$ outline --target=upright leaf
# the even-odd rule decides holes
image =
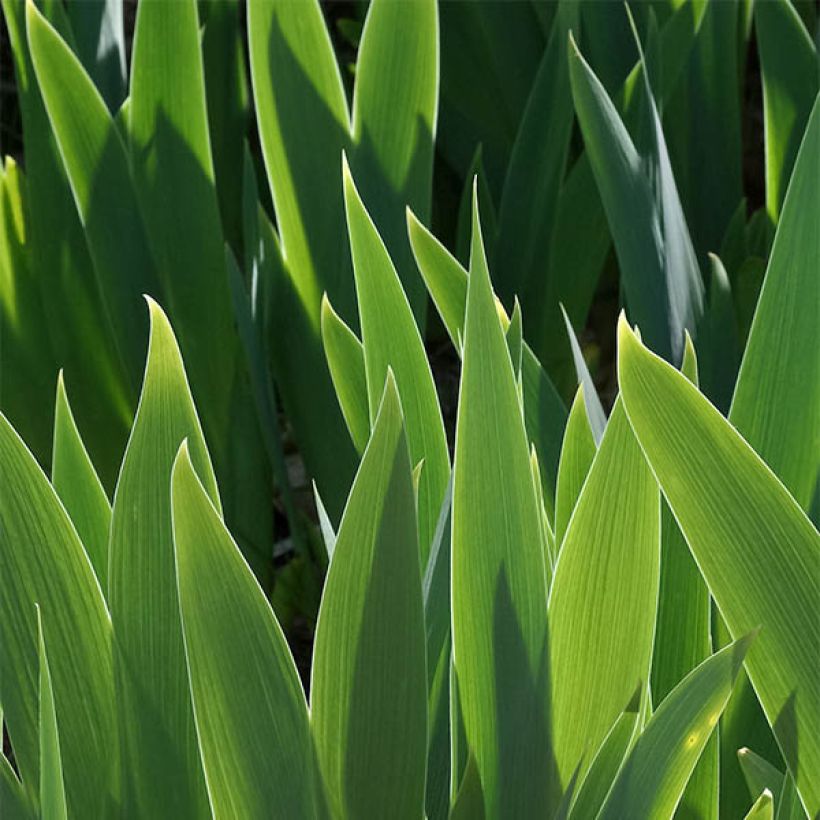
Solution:
[[[139,309],[139,297],[144,293],[158,295],[156,270],[137,200],[126,150],[119,132],[99,93],[73,53],[32,2],[27,2],[28,34],[33,63],[49,119],[57,141],[86,237],[103,301],[103,313],[97,319],[110,329],[121,365],[127,374],[132,388],[136,385],[142,357],[145,321]]]
[[[772,0],[772,2],[756,3],[754,9],[755,33],[759,56],[763,92],[766,165],[766,209],[773,223],[777,223],[799,147],[818,91],[818,74],[820,70],[816,46],[793,4],[785,0]]]
[[[78,54],[111,111],[115,111],[126,95],[126,48],[123,19],[123,0],[88,0],[69,4],[67,10],[75,40]]]
[[[510,357],[494,302],[474,198],[472,252],[465,321],[464,352],[456,435],[453,501],[452,558],[453,649],[467,741],[475,759],[483,790],[487,815],[531,816],[557,798],[549,738],[549,650],[547,634],[545,562],[539,534],[540,511],[532,480],[527,439]]]
[[[0,414],[0,567],[0,646],[0,680],[5,724],[14,749],[16,762],[26,788],[36,793],[39,776],[38,704],[38,653],[35,603],[41,606],[57,715],[67,803],[71,816],[92,817],[106,816],[112,811],[118,791],[116,772],[118,747],[112,665],[111,624],[97,579],[65,509],[27,447]]]
[[[123,761],[126,777],[124,801],[131,811],[156,817],[174,817],[206,810],[207,798],[195,731],[183,644],[173,547],[170,486],[172,465],[181,441],[188,440],[191,457],[214,505],[220,505],[216,483],[178,347],[168,320],[155,302],[149,300],[151,332],[142,394],[115,493],[112,516],[109,576],[109,599],[116,638],[115,662],[119,712],[123,731]]]
[[[566,422],[566,410],[554,386],[530,347],[525,341],[522,351],[522,381],[525,420],[528,438],[535,445],[543,472],[545,498],[548,514],[552,515],[554,493],[562,435]],[[461,341],[464,337],[465,309],[467,298],[467,272],[437,239],[408,210],[408,232],[417,263],[436,307],[457,350],[461,353]]]
[[[666,358],[679,362],[682,357],[684,328],[693,333],[702,308],[702,282],[675,184],[658,112],[644,71],[645,90],[652,135],[651,157],[642,159],[606,91],[577,49],[572,48],[570,58],[570,73],[576,110],[590,161],[607,216],[617,253],[626,298],[634,320],[640,324],[649,344]]]
[[[392,368],[401,398],[411,462],[414,466],[424,459],[424,467],[420,479],[418,505],[419,537],[422,566],[426,566],[429,551],[450,471],[446,437],[434,382],[422,340],[408,301],[390,257],[358,194],[349,170],[346,165],[343,173],[346,207],[356,283],[368,393],[368,402],[371,421],[375,417],[388,368]]]
[[[321,330],[324,349],[337,398],[349,432],[357,453],[361,454],[365,449],[370,433],[370,420],[368,404],[367,376],[365,370],[365,358],[362,343],[348,326],[335,311],[326,295],[322,300],[321,319]]]
[[[309,471],[315,478],[334,520],[340,515],[354,469],[355,454],[336,402],[320,340],[320,303],[325,292],[348,325],[355,319],[355,302],[343,209],[340,154],[350,143],[349,114],[340,75],[318,0],[301,3],[249,0],[247,21],[250,70],[262,151],[274,205],[284,265],[275,300],[277,326],[288,330],[272,351],[284,406],[293,424]]]
[[[412,3],[394,3],[387,0],[374,0],[369,6],[359,46],[352,114],[352,135],[355,146],[351,161],[365,203],[390,253],[418,325],[423,330],[426,317],[426,290],[413,262],[404,222],[404,207],[409,206],[426,221],[429,217],[433,166],[433,147],[438,109],[439,72],[438,5],[434,0],[418,0]]]
[[[218,511],[195,471],[185,442],[174,463],[172,482],[173,531],[181,614],[196,724],[211,804],[215,817],[262,817],[276,807],[276,812],[288,817],[313,817],[315,810],[313,756],[305,698],[290,651],[268,601],[227,530]]]
[[[816,100],[792,176],[737,381],[729,418],[732,423],[782,481],[804,510],[808,510],[817,484],[818,462],[815,444],[820,440],[820,359],[806,353],[820,347],[816,309],[820,296],[820,280],[816,274],[820,263],[820,244],[817,240],[817,214],[820,209],[820,190],[816,182],[820,174],[820,101]]]
[[[560,549],[567,527],[596,452],[596,445],[588,418],[584,393],[584,385],[580,384],[569,412],[563,441],[557,479],[555,511],[555,535],[556,545]]]
[[[52,484],[69,514],[88,555],[103,591],[107,590],[108,572],[108,548],[111,517],[111,506],[87,452],[69,404],[61,371],[58,379],[53,442],[52,473]]]
[[[62,761],[52,681],[48,663],[42,627],[41,612],[37,606],[39,673],[39,756],[40,774],[39,803],[42,816],[54,820],[68,820]]]
[[[619,379],[629,419],[732,636],[762,626],[760,637],[746,660],[746,670],[777,739],[804,803],[811,814],[820,808],[820,786],[813,772],[820,770],[820,741],[813,729],[820,720],[820,700],[815,683],[814,660],[820,650],[820,628],[811,614],[820,595],[820,536],[790,494],[728,422],[702,397],[693,385],[640,344],[622,316],[619,325]]]
[[[424,615],[411,469],[397,388],[390,370],[371,438],[352,488],[339,530],[323,594],[316,631],[311,686],[311,718],[319,761],[333,816],[345,818],[392,816],[418,818],[423,812],[427,737],[426,724],[427,700]]]
[[[591,763],[592,757],[638,686],[645,696],[650,669],[659,579],[660,541],[659,490],[632,432],[620,402],[617,402],[568,526],[559,555],[549,601],[555,757],[564,785],[579,765],[581,777]]]

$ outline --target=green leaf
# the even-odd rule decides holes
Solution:
[[[618,775],[599,815],[600,820],[614,820],[627,817],[672,817],[691,774],[724,708],[753,636],[746,636],[706,660],[694,670],[670,693],[650,719]]]
[[[124,369],[117,349],[116,326],[108,322],[94,267],[60,153],[39,90],[26,35],[26,5],[16,0],[1,0],[12,46],[23,127],[26,174],[26,203],[25,238],[27,262],[33,285],[37,285],[45,320],[34,325],[39,338],[37,344],[26,345],[30,356],[40,344],[60,353],[60,363],[75,391],[74,411],[82,428],[87,431],[86,443],[107,490],[112,491],[133,415],[138,378]],[[14,365],[5,364],[7,391],[29,406],[50,406],[57,367],[55,363],[43,369],[39,381],[25,369],[17,376]],[[37,456],[47,463],[52,437],[51,419],[34,413],[43,423],[35,439],[16,413],[9,417]],[[14,390],[14,376],[28,380],[26,389]],[[62,4],[49,3],[47,12],[63,9]],[[5,360],[12,344],[6,344],[3,356]],[[15,280],[23,271],[15,264]],[[18,293],[26,289],[21,281]]]
[[[52,682],[47,657],[40,609],[37,605],[39,676],[39,761],[40,769],[39,802],[41,815],[50,820],[67,820],[67,809],[59,735]]]
[[[775,805],[779,805],[780,799],[780,794],[783,784],[783,773],[749,749],[744,747],[738,750],[737,757],[752,799],[763,791],[768,790],[773,797]]]
[[[119,713],[124,732],[123,761],[129,776],[124,797],[125,806],[154,817],[171,817],[207,809],[207,797],[195,732],[181,628],[173,546],[170,485],[172,465],[181,441],[188,439],[191,456],[212,501],[219,507],[217,486],[177,344],[167,318],[156,303],[148,299],[151,325],[147,364],[141,398],[114,497],[111,532],[109,576],[109,600],[117,644],[115,663]]]
[[[820,66],[816,48],[794,5],[786,0],[773,0],[773,2],[756,3],[754,9],[756,43],[758,49],[763,92],[766,175],[766,209],[773,223],[777,224],[800,143],[818,91],[818,73]]]
[[[130,124],[135,180],[160,274],[167,311],[177,330],[193,389],[202,406],[205,425],[214,441],[216,461],[221,462],[221,450],[228,445],[225,434],[237,349],[220,222],[208,128],[198,14],[195,0],[177,0],[171,3],[143,3],[138,7],[132,61]]]
[[[320,340],[320,304],[325,292],[347,324],[355,320],[355,299],[343,206],[340,155],[350,144],[348,110],[340,75],[318,0],[298,3],[249,0],[247,27],[251,77],[262,151],[274,205],[284,264],[274,302],[276,327],[293,343],[275,345],[272,352],[284,407],[294,427],[307,468],[315,478],[334,521],[340,515],[355,466],[355,453],[337,405]]]
[[[3,816],[9,820],[30,820],[36,816],[35,812],[30,808],[29,801],[11,765],[4,754],[0,751],[0,806],[4,812]]]
[[[566,421],[566,410],[552,383],[530,347],[525,341],[522,351],[522,377],[524,412],[528,438],[536,447],[544,481],[544,498],[548,514],[552,516],[554,493],[562,436]],[[465,308],[467,300],[467,272],[437,239],[408,210],[408,231],[417,263],[436,307],[457,350],[461,353],[461,341],[464,337]]]
[[[565,784],[580,763],[582,777],[608,731],[639,686],[646,697],[652,652],[659,578],[660,542],[660,501],[657,485],[641,452],[619,400],[615,407],[564,536],[549,599],[551,666],[553,678],[553,732],[556,762]]]
[[[596,452],[596,446],[588,418],[583,383],[578,388],[570,410],[561,450],[556,490],[555,517],[555,540],[559,550],[563,541],[571,515],[575,507]]]
[[[480,211],[482,215],[485,250],[489,258],[493,258],[497,229],[497,218],[496,211],[489,188],[483,162],[483,148],[480,142],[476,148],[472,161],[466,175],[458,207],[454,248],[457,259],[464,265],[469,265],[472,225],[472,199],[473,185],[477,185]]]
[[[112,668],[111,627],[105,601],[91,565],[65,509],[28,449],[5,419],[0,415],[0,528],[0,577],[4,578],[0,595],[0,674],[5,723],[26,790],[35,795],[39,782],[38,695],[38,656],[35,602],[42,610],[58,721],[67,803],[70,815],[82,817],[108,816],[116,799],[117,732]]]
[[[290,651],[268,601],[227,530],[216,507],[197,476],[186,443],[182,444],[173,468],[172,485],[173,530],[180,606],[197,732],[212,809],[216,816],[262,817],[275,805],[277,813],[290,817],[311,817],[315,811],[313,756],[305,698]]]
[[[712,605],[710,595],[668,504],[663,499],[661,513],[661,573],[651,683],[651,693],[655,704],[661,703],[671,690],[693,669],[712,654]],[[718,745],[716,736],[709,740],[690,779],[681,802],[681,812],[693,812],[703,818],[717,818],[718,774]],[[687,334],[681,371],[688,380],[697,386],[699,366],[691,339]]]
[[[29,0],[26,10],[29,41],[33,63],[50,122],[57,141],[83,227],[104,303],[97,320],[109,328],[116,345],[118,359],[133,389],[136,385],[142,357],[146,321],[138,308],[140,294],[158,292],[156,270],[137,200],[126,150],[119,132],[99,93],[68,46]]]
[[[352,115],[352,134],[355,147],[351,160],[363,199],[391,256],[419,327],[423,330],[426,316],[426,291],[414,265],[405,227],[403,209],[408,205],[426,221],[429,217],[433,166],[433,144],[438,106],[439,72],[438,12],[436,0],[418,0],[412,3],[394,3],[387,0],[375,0],[369,4],[358,52]]]
[[[313,486],[314,499],[316,506],[320,529],[328,557],[328,561],[332,558],[332,554],[335,548],[337,536],[320,496],[314,481]]]
[[[49,327],[32,257],[31,219],[28,214],[30,201],[28,181],[12,157],[6,157],[0,165],[0,321],[2,325],[2,391],[0,395],[0,407],[43,464],[48,462],[49,419],[47,412],[31,413],[31,407],[47,406],[46,398],[51,393],[53,376],[56,369],[50,335],[43,331]]]
[[[589,371],[582,351],[569,318],[562,304],[561,310],[569,339],[578,382],[583,386],[583,395],[586,406],[586,412],[591,433],[596,447],[599,445],[604,434],[607,419],[599,398],[594,382]]]
[[[638,689],[627,707],[616,719],[593,758],[569,813],[570,820],[580,820],[596,817],[610,789],[639,729],[639,721],[641,713],[641,691]]]
[[[361,341],[334,310],[326,294],[322,299],[321,320],[321,330],[324,349],[337,398],[357,453],[363,453],[370,434],[367,381],[364,353]]]
[[[471,754],[468,760],[465,772],[449,813],[449,820],[483,820],[486,815],[484,798],[481,780],[475,759]]]
[[[745,816],[745,820],[774,820],[773,799],[772,794],[767,788],[757,799],[749,811]]]
[[[317,752],[333,816],[354,818],[391,816],[418,818],[423,812],[427,737],[426,725],[427,695],[424,616],[411,469],[396,384],[389,370],[385,390],[371,437],[352,488],[338,534],[323,593],[315,639],[311,687],[311,718]]]
[[[820,632],[810,616],[820,595],[820,582],[814,569],[820,560],[820,540],[814,527],[789,493],[742,438],[684,377],[641,346],[622,316],[619,325],[619,380],[629,419],[732,636],[762,626],[761,636],[746,661],[746,670],[774,732],[804,802],[811,813],[820,808],[820,789],[812,773],[820,770],[820,741],[813,730],[820,719],[814,660],[820,650]]]
[[[702,282],[676,188],[658,112],[644,71],[645,91],[652,131],[651,157],[647,160],[652,172],[647,176],[647,161],[641,158],[616,109],[602,85],[574,46],[570,55],[570,74],[576,110],[590,161],[607,216],[617,253],[625,295],[634,320],[640,324],[649,344],[666,358],[678,362],[682,357],[684,328],[694,333],[696,322],[702,311]]]
[[[475,758],[484,793],[486,814],[531,816],[555,799],[548,725],[549,683],[544,552],[539,538],[540,512],[532,478],[528,444],[512,364],[495,304],[483,249],[476,200],[474,195],[472,255],[467,298],[464,351],[456,434],[453,503],[452,556],[452,620],[454,656],[467,739]]]
[[[76,51],[106,102],[111,111],[116,110],[126,95],[126,47],[123,20],[123,0],[92,0],[88,2],[71,3],[66,8],[76,42]]]
[[[421,564],[425,567],[450,471],[449,457],[444,426],[435,386],[423,343],[409,303],[388,252],[362,202],[345,161],[343,171],[344,191],[359,308],[370,420],[375,418],[388,367],[393,371],[401,398],[411,462],[414,466],[424,459],[419,488],[418,519]]]
[[[664,119],[670,152],[676,173],[677,183],[699,262],[704,265],[707,252],[716,252],[743,192],[742,84],[739,79],[747,47],[741,32],[741,4],[737,2],[699,3],[701,20],[679,78],[664,107]]]
[[[815,448],[810,444],[820,439],[820,360],[805,353],[818,347],[817,303],[820,298],[820,281],[816,274],[820,260],[816,216],[820,208],[820,191],[815,183],[820,175],[820,101],[815,103],[790,184],[740,370],[730,413],[730,421],[778,476],[804,510],[808,510],[817,483],[818,465]]]
[[[497,241],[493,255],[495,279],[500,297],[508,306],[517,295],[532,328],[531,337],[538,338],[544,318],[549,248],[553,241],[561,184],[564,174],[574,116],[568,73],[567,46],[569,30],[578,28],[580,3],[576,0],[560,0],[538,71],[534,78],[509,161],[499,208]]]
[[[224,234],[237,256],[241,258],[243,249],[247,252],[253,249],[244,247],[242,202],[243,194],[243,176],[236,172],[243,162],[248,118],[249,92],[243,44],[244,38],[241,17],[242,6],[234,0],[205,0],[199,8],[204,28],[202,36],[202,58],[207,96],[208,122],[219,205]]]
[[[107,591],[108,577],[108,546],[111,517],[111,506],[86,449],[76,424],[66,393],[62,370],[58,377],[54,430],[52,469],[52,484],[69,514],[91,562],[102,589]]]
[[[724,414],[728,411],[740,361],[740,350],[732,291],[728,275],[720,258],[710,252],[710,281],[708,301],[698,329],[699,364],[701,387],[704,393]]]

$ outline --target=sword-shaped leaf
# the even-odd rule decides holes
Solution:
[[[737,641],[704,661],[673,690],[652,716],[620,771],[598,817],[602,820],[620,820],[627,817],[672,818],[690,776],[724,708],[753,636],[747,636]]]
[[[820,738],[814,730],[820,720],[820,697],[816,685],[816,658],[820,648],[820,627],[812,614],[820,597],[820,536],[792,496],[736,431],[687,379],[640,344],[622,315],[619,325],[619,377],[624,403],[632,425],[731,634],[737,636],[761,626],[761,635],[746,661],[746,670],[810,814],[820,809],[820,786],[815,773],[820,770]]]
[[[194,470],[186,442],[182,446],[174,464],[172,484],[173,529],[180,607],[196,724],[210,799],[215,816],[263,817],[273,809],[285,817],[313,817],[315,810],[315,785],[313,752],[304,693],[285,638],[266,597],[225,526],[218,511]]]
[[[427,687],[423,601],[411,469],[398,391],[390,370],[378,415],[342,518],[325,585],[316,629],[311,686],[311,719],[318,757],[331,810],[336,818],[392,817],[418,818],[423,813],[427,743]]]
[[[343,169],[344,191],[360,318],[370,420],[375,418],[388,368],[392,369],[401,399],[411,462],[414,466],[424,459],[424,468],[420,477],[418,504],[419,539],[422,567],[426,564],[450,471],[449,457],[444,426],[435,386],[423,343],[407,297],[385,246],[359,195],[345,160]]]
[[[658,488],[631,429],[620,401],[617,402],[568,526],[559,555],[549,601],[555,756],[564,784],[580,764],[582,777],[604,738],[638,686],[646,698],[653,643],[659,579],[660,545],[660,501]]]
[[[549,734],[549,650],[547,632],[545,559],[540,537],[540,508],[533,483],[527,437],[509,352],[496,308],[483,248],[476,201],[474,194],[471,272],[468,285],[463,363],[457,423],[453,499],[452,560],[453,649],[467,741],[475,759],[484,794],[487,815],[531,816],[557,800]]]
[[[111,624],[100,586],[70,518],[30,452],[5,419],[0,415],[0,566],[0,646],[0,689],[3,699],[4,719],[15,753],[17,766],[27,790],[35,794],[39,783],[38,692],[38,654],[35,603],[42,611],[59,728],[67,803],[70,814],[85,817],[107,816],[116,793],[117,735],[112,665]]]
[[[171,468],[182,440],[188,440],[191,457],[214,504],[220,506],[216,482],[176,340],[166,316],[155,302],[149,300],[151,331],[143,389],[113,502],[109,574],[109,599],[116,638],[115,665],[119,712],[123,729],[123,760],[128,779],[124,785],[124,804],[154,817],[176,817],[189,812],[206,811],[207,799],[195,731],[183,644],[175,569],[171,511]]]
[[[90,459],[75,421],[66,393],[62,370],[58,377],[54,430],[52,468],[52,484],[69,514],[88,555],[103,591],[107,591],[108,565],[108,548],[111,517],[111,505]]]

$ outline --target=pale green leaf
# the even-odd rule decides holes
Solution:
[[[38,656],[35,602],[42,612],[59,727],[67,803],[71,816],[94,817],[107,816],[117,795],[117,734],[112,666],[111,627],[105,601],[90,562],[64,507],[28,449],[5,419],[0,415],[0,560],[0,646],[0,678],[5,722],[25,787],[35,793],[39,784],[38,693]]]
[[[151,331],[143,389],[113,502],[109,574],[109,600],[117,644],[115,663],[119,713],[124,731],[124,763],[130,779],[125,785],[124,803],[135,812],[156,817],[175,817],[190,812],[205,811],[207,798],[194,725],[184,652],[174,560],[170,488],[172,465],[181,442],[187,438],[192,458],[213,502],[219,506],[216,482],[178,348],[170,324],[158,305],[149,299]]]
[[[262,817],[274,810],[284,817],[313,817],[315,812],[313,756],[305,697],[284,635],[262,590],[222,522],[220,514],[198,478],[184,442],[175,461],[172,482],[173,529],[181,615],[196,725],[211,804],[215,817]]]
[[[41,611],[37,605],[39,673],[39,761],[40,769],[39,804],[41,815],[50,820],[67,820],[67,809],[59,735],[52,682],[47,657],[42,625]]]
[[[569,813],[570,820],[579,820],[596,817],[609,791],[639,729],[639,721],[641,714],[641,690],[638,689],[627,707],[616,719],[593,758]]]
[[[820,262],[820,244],[817,240],[817,215],[820,210],[820,187],[816,184],[820,174],[820,103],[819,99],[814,106],[792,176],[739,374],[730,413],[732,423],[781,480],[804,510],[808,510],[815,490],[820,462],[816,453],[820,438],[820,357],[808,354],[820,347],[820,326],[817,321],[817,306],[820,299],[820,278],[816,275]]]
[[[599,815],[600,820],[621,820],[626,817],[671,818],[680,800],[687,782],[727,702],[752,637],[747,635],[706,660],[688,675],[669,695],[652,716],[620,771]]]
[[[336,312],[325,294],[322,301],[321,316],[321,331],[325,354],[338,401],[354,446],[359,454],[364,452],[370,433],[370,422],[368,404],[367,380],[363,347],[359,339]]]
[[[345,160],[343,172],[345,202],[357,292],[367,386],[369,416],[372,422],[375,417],[388,368],[392,369],[401,399],[411,463],[416,466],[423,459],[425,465],[420,477],[418,505],[418,521],[421,562],[425,566],[449,475],[450,467],[445,431],[432,374],[421,337],[409,303],[387,250],[359,195]]]
[[[544,484],[544,500],[549,516],[553,514],[553,500],[562,436],[566,421],[566,410],[552,383],[528,344],[524,342],[522,350],[522,377],[524,412],[528,438],[536,446]],[[417,263],[436,307],[457,350],[461,353],[460,339],[464,337],[465,308],[467,299],[467,272],[437,239],[408,210],[408,232]]]
[[[783,773],[773,766],[767,761],[749,749],[744,747],[738,750],[737,757],[752,799],[763,791],[768,790],[773,798],[775,805],[779,805],[781,791],[784,777]]]
[[[419,327],[424,329],[427,301],[425,288],[414,264],[405,228],[403,210],[408,205],[426,221],[429,217],[433,163],[433,145],[438,107],[439,73],[438,4],[433,0],[417,0],[411,3],[396,3],[389,0],[371,0],[359,45],[352,113],[352,134],[355,147],[351,161],[364,201],[389,251]]]
[[[767,788],[761,794],[745,816],[745,820],[774,820],[774,806],[772,794]]]
[[[559,464],[556,488],[555,517],[555,535],[556,545],[560,549],[571,516],[596,453],[596,445],[592,433],[587,413],[583,384],[580,384],[571,407],[566,425]]]
[[[340,818],[391,817],[418,818],[423,812],[427,737],[427,689],[423,601],[410,462],[396,384],[389,370],[385,390],[371,437],[352,488],[338,534],[325,585],[316,629],[311,686],[311,718],[318,757],[333,815]]]
[[[494,300],[482,244],[476,201],[474,197],[472,252],[466,311],[464,353],[457,424],[453,500],[452,559],[453,649],[467,740],[475,758],[484,793],[486,813],[528,816],[557,798],[549,744],[549,682],[544,551],[539,538],[539,504],[535,494],[529,459],[529,447],[509,353]]]
[[[108,566],[108,546],[111,517],[111,506],[90,459],[75,421],[66,393],[62,370],[58,378],[54,430],[52,468],[52,484],[69,514],[88,555],[103,591],[107,590]]]
[[[564,536],[549,599],[551,665],[553,684],[552,696],[555,756],[564,784],[580,764],[582,778],[600,744],[638,686],[646,698],[654,633],[659,577],[660,545],[660,501],[658,488],[632,432],[620,401],[617,402]]]
[[[761,635],[746,661],[746,670],[809,812],[820,809],[820,784],[813,773],[820,771],[820,738],[814,730],[820,720],[820,696],[816,686],[815,661],[820,648],[820,629],[811,615],[820,596],[820,539],[814,527],[789,493],[742,438],[689,382],[639,343],[622,316],[619,325],[619,379],[629,419],[732,636],[738,636],[761,625]]]

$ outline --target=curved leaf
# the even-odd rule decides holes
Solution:
[[[738,433],[684,377],[641,345],[622,317],[619,323],[619,379],[627,412],[632,425],[732,636],[762,626],[761,636],[746,661],[746,670],[810,814],[820,809],[820,785],[815,774],[820,768],[820,738],[814,730],[820,721],[820,694],[816,688],[815,660],[820,649],[820,628],[811,615],[820,596],[820,536],[792,497]]]
[[[290,651],[270,605],[195,472],[187,446],[184,442],[174,463],[172,482],[173,530],[181,616],[196,724],[211,804],[215,816],[263,817],[274,807],[283,816],[301,818],[315,815],[313,756],[305,698]]]
[[[599,815],[600,820],[617,820],[628,817],[672,818],[687,782],[724,708],[753,636],[747,636],[730,645],[703,662],[674,689],[653,715],[618,775]]]

